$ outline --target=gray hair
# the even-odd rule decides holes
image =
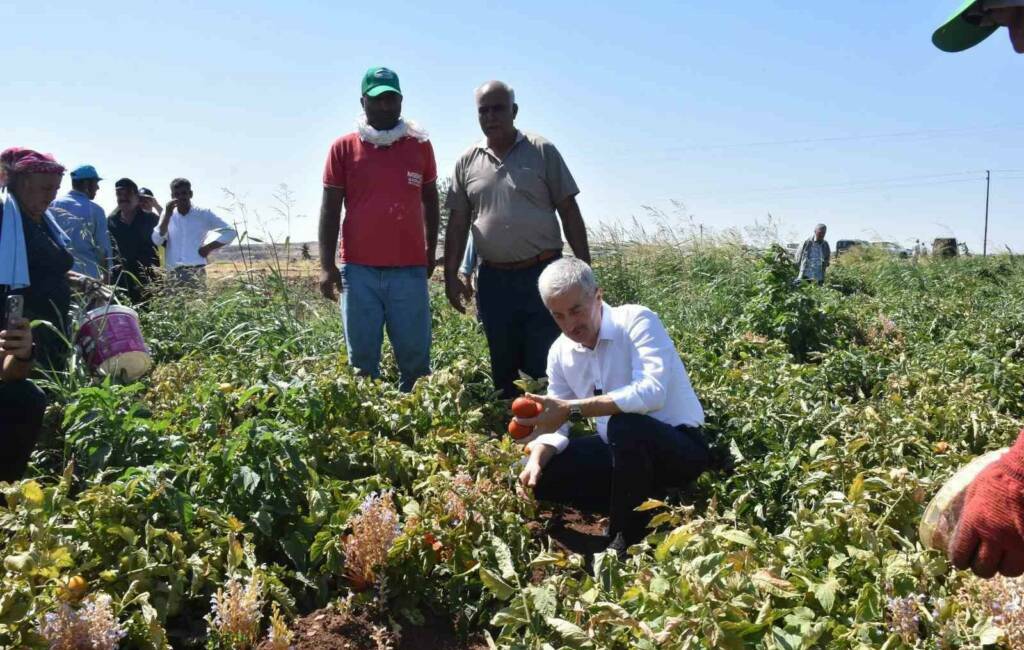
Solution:
[[[593,271],[588,264],[576,257],[565,257],[554,262],[544,269],[538,280],[538,288],[542,299],[546,302],[548,298],[563,294],[575,287],[579,286],[587,297],[595,296],[598,286]]]
[[[510,104],[515,104],[515,92],[513,88],[504,82],[494,80],[484,83],[475,90],[475,97],[478,102],[480,98],[487,91],[496,89],[505,91],[508,95],[510,99]]]
[[[816,231],[820,229],[826,229],[827,231],[827,227],[824,223],[819,223],[815,226],[814,230]]]

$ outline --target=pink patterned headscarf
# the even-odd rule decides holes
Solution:
[[[55,160],[52,154],[41,153],[30,149],[19,147],[11,147],[0,153],[0,187],[5,187],[8,179],[8,174],[37,173],[56,173],[63,174],[66,168]]]

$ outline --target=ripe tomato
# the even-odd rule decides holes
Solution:
[[[516,420],[510,420],[508,427],[508,433],[515,439],[521,439],[528,436],[532,433],[534,428],[530,426],[521,425]]]
[[[513,401],[511,409],[514,415],[521,418],[530,418],[538,416],[542,411],[542,405],[536,401],[526,397],[519,397]]]
[[[67,585],[67,589],[71,596],[75,598],[80,598],[84,597],[88,590],[88,583],[82,576],[76,575],[69,579]]]

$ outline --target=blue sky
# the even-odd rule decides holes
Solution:
[[[66,164],[94,163],[108,180],[96,200],[109,209],[114,206],[113,179],[128,175],[168,200],[167,183],[177,175],[193,179],[197,203],[212,207],[226,205],[222,188],[229,188],[280,237],[286,226],[273,210],[275,190],[284,182],[293,193],[297,218],[290,223],[293,240],[315,240],[323,161],[331,140],[353,129],[362,72],[371,65],[387,65],[401,74],[406,114],[430,130],[442,175],[449,174],[459,153],[479,138],[472,88],[493,77],[516,87],[521,128],[544,135],[561,149],[581,188],[580,203],[590,225],[657,221],[649,207],[677,226],[690,219],[709,228],[744,228],[772,217],[784,239],[804,237],[818,220],[830,224],[830,238],[881,238],[907,242],[952,234],[980,249],[985,193],[983,169],[994,171],[989,246],[1024,251],[1024,56],[1013,54],[1004,32],[960,56],[938,52],[929,35],[952,11],[957,0],[822,2],[535,2],[358,3],[305,1],[194,2],[173,3],[107,2],[6,3],[0,10],[5,65],[0,104],[0,146],[21,145],[52,152]]]

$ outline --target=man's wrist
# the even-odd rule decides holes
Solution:
[[[586,418],[583,412],[583,402],[580,400],[574,400],[572,401],[565,401],[562,405],[562,419],[571,423],[579,423],[586,419]]]

